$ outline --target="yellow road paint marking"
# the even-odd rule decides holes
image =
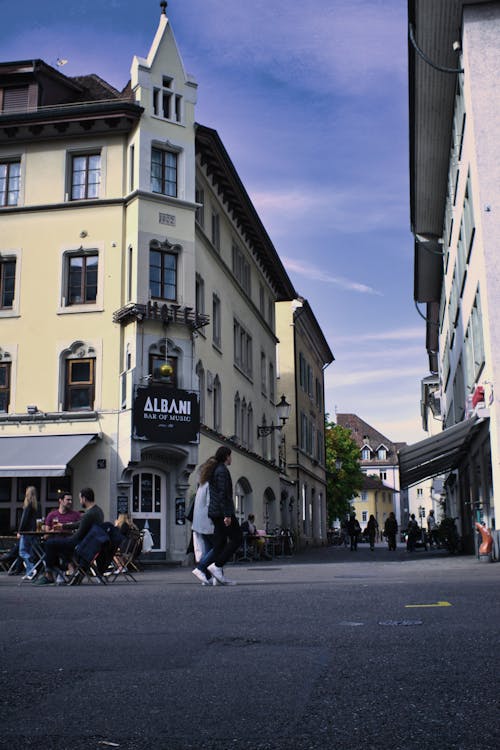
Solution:
[[[405,605],[405,608],[423,608],[444,607],[449,607],[453,606],[452,604],[446,601],[438,601],[438,602],[430,604],[411,604]]]

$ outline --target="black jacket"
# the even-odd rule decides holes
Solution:
[[[229,471],[224,463],[218,463],[213,472],[209,481],[210,493],[210,501],[208,511],[209,518],[214,518],[229,517],[235,514],[235,510],[231,476]]]
[[[36,530],[36,524],[37,512],[32,505],[27,505],[29,506],[24,507],[18,530],[19,533]]]

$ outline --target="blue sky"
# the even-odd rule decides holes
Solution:
[[[337,412],[354,412],[393,441],[415,442],[423,437],[419,416],[420,378],[428,373],[425,351],[425,327],[413,304],[413,242],[409,226],[406,2],[400,0],[252,0],[169,0],[167,11],[186,69],[198,81],[197,121],[217,129],[299,293],[309,300],[336,359],[326,371],[326,407],[331,417]],[[55,66],[58,57],[69,60],[62,70],[68,76],[96,73],[120,89],[127,83],[133,55],[146,56],[156,30],[160,12],[159,0],[51,0],[47,3],[30,0],[18,4],[0,0],[0,59],[5,60],[40,58]]]

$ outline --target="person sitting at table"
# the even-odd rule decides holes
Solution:
[[[26,571],[24,578],[26,580],[31,580],[35,565],[31,560],[33,537],[22,533],[36,531],[37,523],[37,516],[38,504],[35,486],[28,486],[25,492],[25,496],[23,504],[23,510],[18,530],[17,537],[19,540],[19,556],[23,559]]]
[[[265,551],[265,540],[259,533],[255,524],[255,518],[254,514],[250,513],[247,518],[247,520],[242,523],[241,527],[242,533],[247,535],[247,542],[254,545],[254,559],[272,559]]]
[[[79,495],[80,504],[85,510],[78,524],[69,523],[65,524],[65,528],[72,528],[77,526],[75,533],[67,538],[58,538],[48,539],[45,543],[45,575],[32,585],[54,585],[52,584],[64,585],[66,582],[63,570],[59,567],[61,558],[67,562],[71,561],[76,547],[86,536],[94,524],[101,524],[104,520],[103,510],[95,502],[94,491],[90,488],[83,488]],[[54,524],[53,529],[57,531],[62,529],[62,524]]]
[[[120,530],[121,534],[128,539],[130,537],[134,535],[139,535],[139,530],[133,521],[132,516],[127,512],[123,513],[119,513],[114,525],[116,527]],[[119,548],[117,552],[113,557],[116,567],[115,573],[120,573],[125,572],[124,561],[120,554]],[[140,552],[139,545],[134,554],[134,560],[139,556]]]
[[[44,531],[54,531],[54,524],[61,524],[63,529],[68,528],[67,524],[80,523],[81,515],[80,511],[73,509],[73,501],[72,494],[69,492],[61,491],[58,499],[59,505],[58,509],[55,509],[47,514],[43,528]]]

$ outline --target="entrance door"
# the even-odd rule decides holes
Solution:
[[[135,524],[141,529],[147,524],[152,535],[154,544],[153,551],[164,551],[166,547],[166,478],[159,473],[150,471],[140,471],[133,475],[132,482],[133,491],[132,498],[132,513]]]

